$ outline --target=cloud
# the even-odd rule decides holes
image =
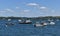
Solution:
[[[14,13],[15,11],[11,9],[3,9],[5,10],[0,10],[0,13]]]
[[[28,10],[23,10],[19,13],[22,14],[28,14],[32,11]]]
[[[47,7],[40,7],[40,9],[45,10],[43,9],[47,9]]]
[[[16,7],[16,9],[20,9],[20,7]]]
[[[26,5],[31,6],[38,6],[38,4],[36,3],[29,3]]]
[[[38,11],[46,12],[50,11],[48,7],[42,6],[38,8],[40,10]]]
[[[30,12],[30,10],[23,10],[23,12]]]
[[[5,9],[6,12],[15,12],[11,9]]]
[[[46,12],[49,11],[48,7],[43,6],[36,3],[29,3],[26,5],[31,6],[33,6],[33,8],[38,9],[40,11]]]
[[[56,12],[54,11],[56,10],[51,10],[52,13]]]
[[[1,10],[0,12],[5,12],[7,11]]]

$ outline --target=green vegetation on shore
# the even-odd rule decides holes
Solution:
[[[0,19],[45,19],[56,18],[60,18],[60,16],[53,16],[55,17],[51,16],[47,16],[43,17],[0,17]]]

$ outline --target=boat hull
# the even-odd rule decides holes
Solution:
[[[18,24],[32,24],[32,22],[21,22]]]

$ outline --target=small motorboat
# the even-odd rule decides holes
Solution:
[[[34,25],[33,23],[34,27],[37,27],[44,26],[38,22],[37,21]]]
[[[34,27],[39,27],[44,25],[38,24],[34,24]]]
[[[8,21],[11,21],[11,19],[8,19]]]
[[[30,24],[33,23],[29,20],[24,21],[26,20],[19,22],[19,24]]]
[[[45,22],[40,23],[38,21],[35,25],[34,23],[34,27],[45,26],[49,24]]]
[[[43,23],[41,24],[45,26],[49,24],[45,22],[43,22]]]
[[[52,19],[48,19],[48,21],[55,21]]]
[[[9,22],[5,24],[7,25],[5,26],[11,26],[16,24]]]
[[[20,18],[18,21],[21,22]]]
[[[53,22],[48,23],[51,25],[55,25],[55,23]]]

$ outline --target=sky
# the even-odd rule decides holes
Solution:
[[[60,0],[0,0],[0,16],[8,17],[9,16],[22,17],[32,17],[45,16],[60,16]]]

